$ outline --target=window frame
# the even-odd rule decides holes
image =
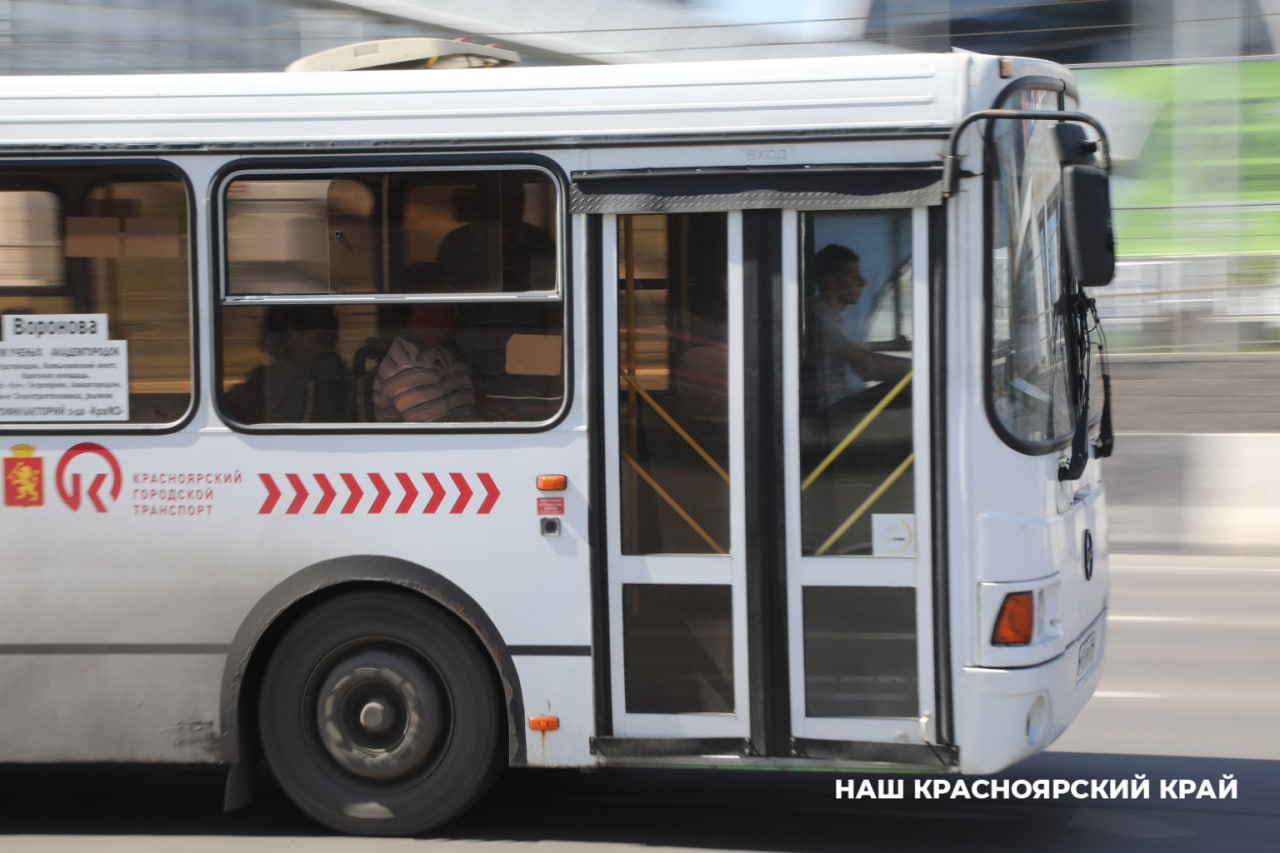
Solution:
[[[186,325],[190,389],[187,407],[181,415],[171,421],[152,423],[101,421],[83,422],[11,422],[0,419],[0,435],[57,435],[80,436],[111,434],[144,434],[159,435],[180,432],[192,422],[200,406],[202,388],[199,356],[201,349],[201,320],[199,292],[199,218],[194,184],[189,173],[174,161],[157,157],[146,158],[92,157],[77,156],[67,158],[53,157],[16,159],[0,158],[0,173],[32,172],[37,173],[68,169],[95,170],[102,172],[133,172],[155,177],[165,176],[182,186],[186,200],[187,224],[186,232],[187,302],[188,309]],[[16,288],[7,292],[14,296],[65,296],[69,294],[69,285],[64,274],[64,284],[55,288]],[[64,264],[65,260],[65,205],[60,235],[64,242]],[[86,194],[103,183],[95,182],[82,186]]]
[[[210,290],[213,341],[211,370],[213,407],[220,421],[236,431],[251,434],[533,433],[552,430],[566,419],[574,403],[574,309],[570,276],[571,228],[567,175],[554,160],[537,154],[499,155],[482,156],[296,156],[239,158],[228,161],[214,175],[210,183],[209,224],[213,281]],[[287,423],[274,422],[248,424],[235,420],[226,409],[224,391],[224,311],[227,307],[287,305],[373,306],[385,304],[447,303],[475,305],[489,303],[562,305],[562,400],[558,412],[542,421],[522,421]],[[504,293],[482,292],[413,295],[368,293],[332,294],[228,294],[229,274],[226,195],[228,186],[237,179],[257,175],[281,178],[364,173],[389,174],[465,173],[482,172],[539,172],[547,176],[554,191],[555,289]]]

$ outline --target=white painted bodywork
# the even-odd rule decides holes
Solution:
[[[75,511],[55,499],[32,509],[0,508],[0,726],[0,761],[220,761],[221,686],[225,656],[249,612],[278,584],[323,560],[369,554],[399,558],[443,575],[481,606],[509,646],[592,646],[588,407],[596,376],[585,331],[596,294],[587,292],[585,216],[573,216],[565,261],[574,329],[567,381],[572,400],[563,418],[545,431],[282,435],[236,432],[212,407],[214,350],[208,319],[219,297],[209,237],[215,173],[243,157],[287,150],[292,165],[305,153],[421,151],[422,156],[506,152],[545,157],[563,171],[942,162],[946,134],[966,113],[988,107],[1003,86],[993,58],[958,53],[674,65],[514,68],[467,71],[0,79],[0,157],[157,156],[183,170],[193,190],[199,393],[191,420],[168,435],[109,426],[89,436],[53,429],[8,432],[6,444],[31,443],[51,474],[63,451],[85,440],[107,446],[121,466],[122,491],[107,513]],[[963,769],[993,770],[1048,744],[1019,741],[1028,705],[1042,694],[1052,697],[1055,730],[1067,724],[1094,688],[1100,668],[1078,686],[1061,672],[1072,644],[1099,613],[1098,603],[1059,577],[1078,571],[1080,531],[1095,530],[1102,589],[1107,576],[1102,487],[1095,462],[1073,492],[1062,492],[1055,479],[1059,455],[1024,457],[999,442],[982,410],[981,183],[968,179],[948,208],[948,265],[949,603],[929,600],[927,559],[918,578],[926,608],[949,607],[952,688],[957,738]],[[527,736],[528,764],[570,766],[593,763],[588,740],[595,734],[592,658],[514,655],[526,712],[559,715],[560,731]],[[369,514],[369,480],[357,513],[317,515],[315,488],[295,514],[259,513],[267,493],[259,476],[382,475],[395,505],[405,497],[395,475],[437,472],[455,501],[454,472],[477,491],[466,511],[423,515],[423,493],[402,513]],[[1029,658],[989,649],[991,604],[982,589],[1029,581],[1059,588],[1062,630]],[[174,518],[136,514],[141,475],[212,475],[209,514]],[[540,536],[534,477],[545,472],[569,477],[562,536]],[[900,723],[866,727],[867,738],[925,743],[937,736],[927,721],[905,731]],[[479,473],[489,473],[501,494],[489,513],[477,514]],[[981,172],[977,130],[960,144],[965,169]],[[642,731],[653,736],[699,734],[699,723]],[[1064,77],[1055,65],[1026,62],[1016,72]],[[84,478],[104,471],[97,456],[78,460]],[[927,399],[918,394],[918,430],[927,427]],[[925,216],[919,210],[914,238],[924,252]],[[933,660],[920,673],[933,703]],[[918,490],[930,483],[927,455],[918,468]]]
[[[957,87],[971,58],[958,54],[596,67],[568,66],[415,72],[280,74],[142,75],[123,77],[9,78],[0,82],[0,98],[6,106],[3,143],[181,144],[393,141],[402,140],[445,142],[463,147],[501,139],[539,140],[621,138],[645,134],[691,134],[713,143],[715,133],[946,127],[958,120],[964,96]]]

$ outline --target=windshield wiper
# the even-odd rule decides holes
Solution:
[[[1071,301],[1070,318],[1075,334],[1077,363],[1080,379],[1077,388],[1081,402],[1073,436],[1070,457],[1058,470],[1058,481],[1076,480],[1082,476],[1089,458],[1089,402],[1091,394],[1091,379],[1093,336],[1096,332],[1099,339],[1097,343],[1103,388],[1103,405],[1099,428],[1099,440],[1092,448],[1095,459],[1111,456],[1114,445],[1114,435],[1112,427],[1110,373],[1104,333],[1097,313],[1095,300],[1078,291]]]

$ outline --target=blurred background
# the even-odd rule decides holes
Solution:
[[[356,41],[413,35],[463,37],[518,50],[527,64],[612,63],[955,49],[1046,57],[1075,69],[1084,109],[1100,117],[1110,132],[1116,163],[1114,187],[1120,262],[1116,283],[1096,292],[1112,355],[1117,450],[1108,464],[1112,544],[1122,551],[1280,552],[1280,494],[1269,478],[1280,466],[1280,0],[734,0],[175,0],[0,0],[0,74],[276,71],[301,55]]]

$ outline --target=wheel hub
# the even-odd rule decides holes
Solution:
[[[413,773],[433,759],[447,726],[446,707],[438,680],[428,668],[406,653],[394,650],[366,649],[339,660],[330,670],[318,696],[317,719],[321,744],[341,768],[362,778],[387,781]]]
[[[394,723],[393,713],[384,702],[374,700],[368,703],[360,709],[359,722],[366,731],[378,734],[385,733]]]

